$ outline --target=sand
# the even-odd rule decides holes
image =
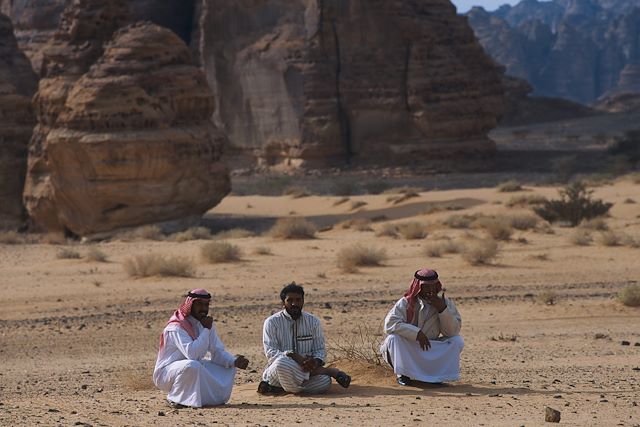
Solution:
[[[141,240],[59,245],[47,244],[0,244],[0,425],[174,426],[179,425],[411,425],[494,426],[543,425],[546,406],[562,411],[561,425],[640,426],[640,308],[625,307],[617,299],[618,291],[640,279],[640,249],[629,246],[574,245],[569,238],[575,229],[556,226],[514,232],[509,240],[500,242],[499,257],[486,265],[470,265],[457,253],[432,258],[424,254],[425,245],[448,238],[462,242],[485,235],[481,229],[451,229],[439,223],[454,214],[514,215],[527,209],[505,207],[505,201],[518,194],[557,195],[557,187],[530,187],[526,193],[500,193],[494,188],[424,192],[397,205],[387,200],[389,195],[355,196],[336,206],[340,197],[314,196],[299,198],[285,197],[229,196],[206,216],[209,225],[239,221],[260,230],[268,228],[275,218],[300,215],[312,219],[322,229],[314,240],[279,240],[264,235],[227,239],[244,252],[239,263],[207,264],[198,257],[205,240],[180,242]],[[388,367],[365,362],[381,338],[383,316],[407,288],[414,270],[425,265],[436,269],[463,317],[462,380],[443,386],[399,387]],[[150,381],[161,329],[186,290],[203,287],[215,295],[210,309],[228,351],[245,355],[252,361],[248,370],[239,372],[229,404],[216,408],[172,410]],[[294,280],[307,290],[305,309],[322,318],[332,362],[354,376],[349,390],[334,384],[327,395],[264,397],[255,393],[265,361],[261,343],[262,320],[279,308],[278,293],[283,284]],[[610,229],[640,240],[640,205],[626,200],[640,197],[640,184],[622,180],[596,188],[593,196],[615,203],[606,222]],[[156,277],[137,279],[128,276],[123,267],[126,259],[145,253],[191,257],[197,270],[194,278]],[[356,273],[345,273],[335,265],[338,251],[355,243],[386,250],[388,258],[380,267],[360,267]],[[412,221],[428,224],[429,236],[416,240],[375,236],[375,232],[386,224]],[[63,246],[85,255],[92,246],[107,254],[108,262],[56,258]],[[359,231],[338,224],[351,217],[383,217],[387,220],[370,224],[373,231]],[[360,351],[365,356],[346,358],[348,349]],[[268,248],[270,254],[255,254],[256,248]],[[352,211],[353,200],[367,203]]]

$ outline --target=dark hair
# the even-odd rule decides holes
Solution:
[[[287,285],[281,290],[280,295],[281,301],[284,302],[286,298],[287,294],[291,293],[300,294],[304,299],[304,290],[302,286],[298,285],[294,282],[291,282],[291,283]]]

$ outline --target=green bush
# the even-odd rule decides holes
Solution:
[[[559,190],[560,195],[560,199],[552,200],[547,201],[540,206],[533,207],[534,212],[544,219],[550,222],[556,222],[560,221],[567,222],[573,227],[577,226],[581,221],[590,219],[607,214],[613,204],[599,200],[593,200],[591,197],[592,191],[587,190],[585,184],[579,181],[576,181]]]

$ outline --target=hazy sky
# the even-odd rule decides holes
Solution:
[[[469,10],[473,6],[481,6],[488,10],[494,10],[498,7],[503,4],[517,4],[520,0],[452,0],[452,2],[457,8],[459,13],[463,13]]]

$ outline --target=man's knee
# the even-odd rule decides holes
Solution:
[[[296,369],[300,369],[299,365],[292,358],[286,357],[280,357],[273,362],[273,367],[277,372],[281,372],[282,370],[289,371]]]
[[[450,337],[449,336],[448,341],[452,343],[458,347],[460,351],[464,348],[464,341],[462,337],[458,335],[456,336]]]
[[[203,367],[199,361],[193,360],[186,360],[181,370],[180,374],[185,375],[198,375]]]

